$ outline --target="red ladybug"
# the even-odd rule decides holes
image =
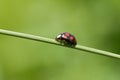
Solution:
[[[75,47],[77,43],[76,38],[71,34],[67,32],[63,32],[63,33],[57,35],[55,39],[57,41],[66,46],[68,46]]]

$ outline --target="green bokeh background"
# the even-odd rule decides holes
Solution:
[[[0,28],[5,29],[21,32],[32,34],[36,35],[50,38],[54,38],[58,33],[66,31],[71,33],[75,35],[79,44],[86,46],[92,47],[113,52],[120,53],[120,1],[118,0],[61,0],[0,0]],[[0,35],[0,80],[120,80],[120,60],[118,59],[107,57],[86,52],[80,51],[75,50],[54,45],[22,39],[3,35]]]

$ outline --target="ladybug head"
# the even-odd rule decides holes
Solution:
[[[60,33],[59,35],[57,35],[55,39],[56,41],[60,41],[62,36]]]

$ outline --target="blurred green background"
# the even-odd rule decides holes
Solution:
[[[120,1],[118,0],[61,0],[0,0],[0,28],[5,29],[36,35],[55,39],[55,37],[58,33],[66,31],[71,33],[75,35],[79,44],[86,46],[92,47],[113,52],[120,53]],[[40,42],[36,42],[34,41],[17,38],[3,35],[0,35],[0,80],[120,80],[120,60],[118,59],[103,56],[81,51],[79,51],[67,48],[57,46]]]

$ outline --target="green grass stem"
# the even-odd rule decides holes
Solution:
[[[68,47],[68,46],[61,45],[61,44],[53,39],[42,37],[28,34],[17,32],[8,30],[0,29],[0,34],[11,36],[22,38],[23,38],[36,41],[43,42],[56,45],[66,47]],[[69,47],[70,48],[78,50],[83,51],[89,52],[101,55],[108,56],[109,57],[120,58],[120,55],[118,54],[117,54],[110,52],[97,49],[93,48],[80,45],[76,45],[76,47]]]

